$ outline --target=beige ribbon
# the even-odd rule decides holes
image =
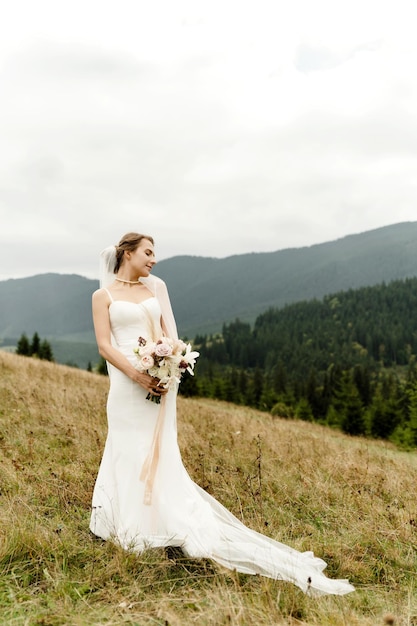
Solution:
[[[148,454],[143,464],[140,475],[140,481],[145,482],[144,504],[149,506],[152,502],[152,496],[155,477],[160,456],[161,437],[165,418],[166,408],[166,396],[162,396],[157,421],[155,427],[153,440]]]
[[[162,433],[165,419],[166,409],[166,403],[167,397],[165,395],[161,397],[160,407],[157,420],[155,427],[153,439],[150,449],[141,469],[140,480],[145,483],[144,502],[145,505],[150,505],[152,502],[153,487],[160,456],[160,450]],[[154,318],[149,312],[146,307],[143,307],[147,316],[150,334],[156,341],[163,332],[163,327],[157,328]]]

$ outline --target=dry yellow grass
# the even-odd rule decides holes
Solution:
[[[389,444],[348,437],[339,432],[303,422],[281,420],[253,410],[214,401],[179,398],[179,438],[185,464],[193,478],[251,527],[301,550],[311,549],[328,562],[328,576],[351,579],[358,591],[343,597],[308,598],[291,585],[262,578],[233,574],[208,561],[170,561],[163,550],[151,550],[141,555],[132,555],[111,544],[94,541],[88,530],[91,495],[106,434],[105,406],[108,384],[107,378],[63,366],[0,352],[0,624],[19,626],[154,624],[245,625],[384,625],[409,626],[417,624],[417,455],[401,452]]]

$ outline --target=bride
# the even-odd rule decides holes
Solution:
[[[158,384],[159,380],[135,368],[137,360],[134,350],[140,337],[154,341],[163,335],[177,339],[176,326],[165,283],[150,274],[155,263],[154,244],[152,237],[128,232],[119,243],[103,251],[101,257],[101,288],[94,292],[92,301],[94,326],[99,352],[107,360],[110,383],[107,405],[108,435],[93,494],[90,529],[98,537],[115,540],[126,549],[139,552],[151,547],[179,546],[186,556],[209,558],[230,569],[249,574],[257,574],[293,583],[310,595],[333,594],[342,595],[354,590],[347,580],[328,579],[323,573],[326,563],[311,552],[302,553],[246,527],[221,504],[192,481],[183,465],[177,441],[176,412],[176,389],[166,390]],[[146,399],[149,394],[159,398],[159,403]]]

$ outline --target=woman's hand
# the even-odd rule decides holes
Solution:
[[[169,390],[159,385],[160,381],[158,378],[150,376],[148,373],[136,371],[134,379],[139,385],[143,387],[146,391],[152,395],[157,396],[162,396],[166,394]]]

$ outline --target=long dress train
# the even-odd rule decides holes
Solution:
[[[117,541],[125,548],[140,552],[149,547],[180,546],[186,556],[209,558],[230,569],[249,574],[257,574],[293,583],[310,595],[333,594],[346,594],[354,589],[347,580],[328,579],[323,573],[326,563],[311,552],[300,552],[248,528],[216,500],[192,481],[183,465],[177,441],[176,410],[176,391],[171,389],[159,405],[146,399],[147,392],[117,369],[109,364],[110,387],[107,406],[108,422],[108,435],[93,494],[90,529],[96,536]],[[136,359],[133,349],[139,336],[151,340],[157,331],[161,333],[161,309],[166,310],[168,300],[164,289],[161,297],[151,297],[139,304],[117,300],[111,301],[109,311],[114,345],[134,364]],[[161,280],[157,282],[160,290],[164,285]]]

